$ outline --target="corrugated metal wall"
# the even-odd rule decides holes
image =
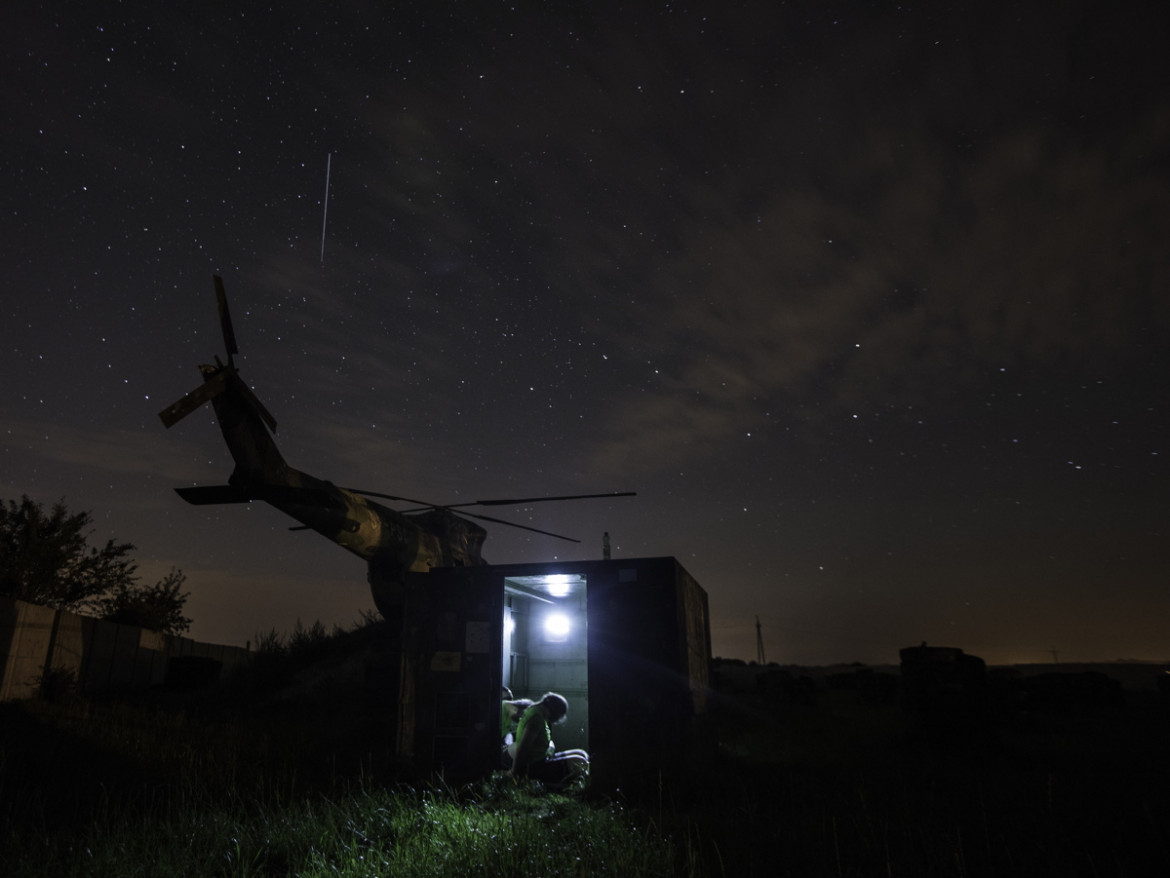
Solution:
[[[141,689],[164,684],[170,660],[182,657],[204,657],[220,662],[226,669],[246,659],[248,652],[243,648],[198,642],[187,638],[161,634],[132,626],[105,622],[5,597],[0,598],[0,702],[37,696],[43,678],[48,675],[70,676],[83,693],[92,695],[117,690]]]

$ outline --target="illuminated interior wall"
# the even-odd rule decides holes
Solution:
[[[528,646],[530,627],[530,610],[531,598],[505,593],[504,637],[502,679],[503,685],[509,688],[516,698],[527,697],[528,683]]]
[[[503,663],[503,680],[517,698],[537,699],[550,690],[562,694],[570,704],[568,718],[553,729],[553,739],[558,749],[581,748],[588,749],[588,680],[586,612],[586,589],[583,582],[575,584],[569,594],[558,597],[548,595],[534,596],[511,587],[506,579]],[[556,617],[568,628],[556,627]]]

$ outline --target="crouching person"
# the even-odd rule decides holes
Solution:
[[[515,741],[508,749],[512,760],[508,775],[534,778],[550,784],[563,785],[588,773],[589,756],[584,750],[576,749],[557,751],[552,741],[551,726],[564,721],[568,711],[568,701],[558,694],[549,692],[522,712],[516,728]]]
[[[528,699],[514,699],[512,692],[506,687],[502,687],[501,716],[501,767],[505,769],[510,768],[512,764],[512,746],[517,738],[517,729],[518,721],[525,711],[535,703]]]

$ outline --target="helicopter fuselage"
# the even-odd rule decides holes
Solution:
[[[236,465],[226,485],[192,487],[175,489],[185,500],[196,505],[263,501],[368,562],[369,579],[376,605],[385,616],[397,603],[406,572],[426,571],[434,567],[483,565],[480,550],[487,532],[478,525],[441,508],[414,514],[398,512],[352,491],[288,466],[280,453],[246,386],[231,366],[201,366],[205,384],[216,384],[212,401],[218,425]]]

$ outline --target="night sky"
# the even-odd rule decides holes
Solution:
[[[92,511],[95,539],[132,541],[146,582],[176,566],[186,573],[193,637],[236,645],[296,623],[350,626],[371,604],[363,562],[266,506],[190,507],[172,488],[225,482],[232,464],[208,406],[166,431],[156,413],[201,382],[196,366],[223,353],[211,277],[224,276],[239,343],[241,373],[280,422],[276,437],[290,465],[339,484],[439,502],[636,490],[638,497],[486,511],[582,540],[579,545],[490,524],[484,555],[492,563],[600,558],[606,530],[616,558],[675,555],[709,592],[714,655],[755,659],[758,615],[769,662],[895,662],[901,646],[954,645],[994,662],[1170,660],[1170,247],[1170,77],[1163,3],[456,3],[334,4],[107,3],[6,3],[0,79],[3,254],[0,496]]]

